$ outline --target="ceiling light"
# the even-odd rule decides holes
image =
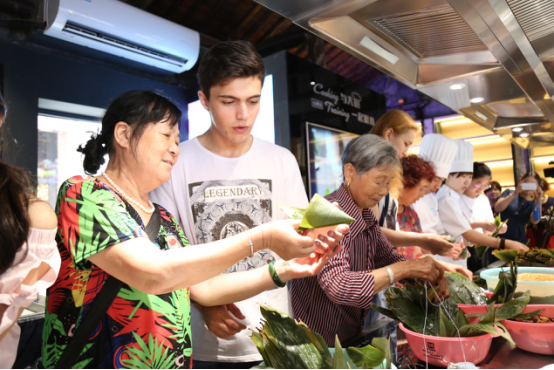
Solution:
[[[484,121],[488,120],[487,119],[487,117],[482,113],[478,111],[474,113],[475,116],[483,120]]]
[[[465,86],[465,84],[461,83],[457,84],[452,84],[449,88],[452,90],[460,90],[464,88]]]
[[[365,35],[359,44],[363,46],[379,56],[387,61],[393,65],[397,64],[399,57],[392,53],[388,51],[382,47],[366,36]]]
[[[529,133],[525,132],[523,132],[518,135],[521,137],[528,137],[529,135]]]
[[[511,130],[514,132],[520,132],[524,129],[521,127],[516,127]]]
[[[314,86],[316,84],[314,83],[316,82],[312,81],[311,80],[310,85]]]
[[[483,97],[476,97],[469,100],[472,103],[479,103],[485,100],[484,99]],[[451,89],[453,88],[451,87],[450,87]]]

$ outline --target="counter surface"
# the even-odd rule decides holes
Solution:
[[[515,347],[502,338],[493,339],[489,353],[483,362],[478,367],[489,369],[538,369],[548,365],[554,364],[554,356],[531,353]]]

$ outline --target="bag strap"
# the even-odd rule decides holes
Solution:
[[[117,296],[117,295],[125,283],[110,275],[93,301],[86,315],[81,322],[72,339],[56,364],[56,369],[69,369],[73,366],[94,330]],[[153,244],[156,241],[161,223],[161,218],[159,209],[156,205],[155,210],[145,230]]]
[[[385,198],[385,201],[383,209],[381,212],[380,218],[379,221],[379,226],[383,227],[384,225],[385,220],[387,212],[388,212],[388,207],[389,203],[390,193],[388,193]]]

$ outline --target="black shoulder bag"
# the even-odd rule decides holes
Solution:
[[[116,278],[110,275],[98,294],[94,299],[86,315],[79,326],[69,344],[56,364],[56,369],[71,369],[94,330],[113,302],[124,283]],[[161,217],[159,209],[156,205],[155,210],[145,230],[150,240],[154,242],[157,238],[161,223]]]

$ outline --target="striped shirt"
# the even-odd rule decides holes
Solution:
[[[314,331],[322,335],[329,346],[334,346],[335,334],[339,336],[341,342],[358,335],[362,330],[364,323],[364,319],[369,310],[374,294],[374,277],[368,273],[374,270],[405,260],[390,243],[381,231],[376,218],[370,209],[363,209],[361,217],[357,207],[344,186],[343,184],[339,189],[325,197],[331,202],[337,202],[342,210],[357,220],[350,224],[350,232],[343,237],[342,244],[344,249],[328,262],[317,276],[291,280],[291,299],[294,317],[302,321]]]

